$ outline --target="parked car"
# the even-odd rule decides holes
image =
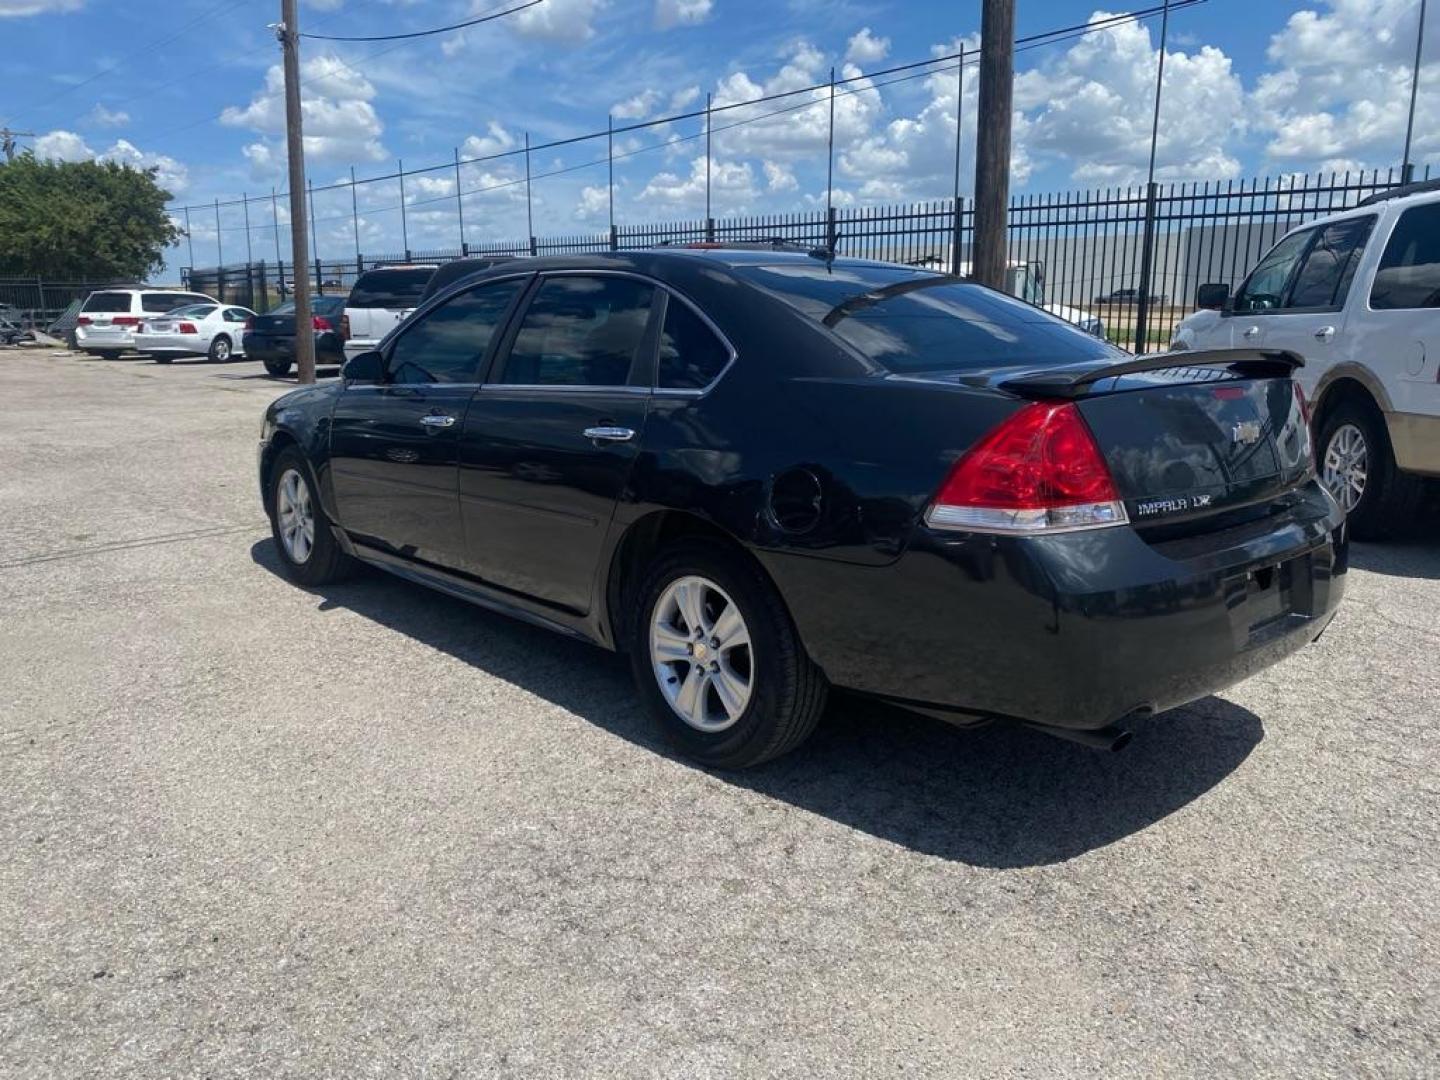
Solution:
[[[420,303],[428,283],[437,268],[433,265],[384,267],[362,273],[357,279],[346,301],[344,317],[347,321],[344,347],[347,358],[371,350]]]
[[[141,321],[148,315],[159,315],[189,304],[219,304],[216,300],[203,294],[173,290],[122,286],[92,292],[82,305],[75,330],[76,346],[86,353],[113,360],[134,347],[134,335]]]
[[[276,376],[286,376],[294,363],[295,303],[288,300],[267,314],[253,316],[246,326],[246,353],[249,358],[261,361],[269,373]],[[344,360],[343,319],[346,299],[340,296],[312,297],[312,317],[317,365],[340,365]]]
[[[246,322],[256,314],[247,308],[209,303],[200,303],[179,307],[159,317],[149,316],[142,321],[134,335],[134,349],[161,364],[170,364],[174,359],[201,356],[213,362],[224,362],[245,354],[244,337]]]
[[[1297,376],[1310,402],[1322,480],[1348,514],[1356,537],[1381,538],[1406,530],[1440,477],[1440,181],[1429,181],[1365,199],[1356,209],[1323,217],[1288,233],[1261,259],[1231,298],[1226,284],[1202,285],[1197,298],[1202,308],[1178,325],[1172,345],[1175,349],[1281,348],[1303,355],[1306,364]]]
[[[1135,358],[1005,294],[912,267],[782,252],[653,250],[530,260],[498,267],[431,299],[377,349],[348,360],[338,381],[282,395],[265,411],[258,459],[261,490],[283,571],[306,587],[324,587],[356,560],[629,656],[638,687],[665,734],[694,759],[723,768],[754,764],[794,748],[812,729],[832,685],[968,724],[1000,717],[1094,746],[1121,747],[1135,719],[1196,699],[1279,660],[1319,636],[1341,601],[1347,563],[1341,511],[1317,482],[1291,353],[1203,353]]]
[[[1142,295],[1146,295],[1147,303],[1162,305],[1168,303],[1168,296],[1164,294],[1143,294],[1143,290],[1136,288],[1117,288],[1106,294],[1096,297],[1093,302],[1097,305],[1134,304],[1138,303]]]
[[[440,265],[431,275],[420,298],[420,303],[462,279],[525,256],[478,256],[461,258]]]

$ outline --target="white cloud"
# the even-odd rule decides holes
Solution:
[[[0,0],[0,18],[9,17],[19,17],[47,13],[55,14],[79,10],[84,6],[84,0]]]
[[[690,86],[676,92],[671,97],[669,104],[670,111],[674,112],[683,110],[698,100],[702,93],[698,86]]]
[[[1055,60],[1016,76],[1015,106],[1027,115],[1023,130],[1016,128],[1028,154],[1048,157],[1069,166],[1072,179],[1082,183],[1126,184],[1144,179],[1150,149],[1153,95],[1158,56],[1148,26],[1133,21],[1084,36]],[[1229,150],[1233,139],[1244,132],[1244,92],[1228,56],[1208,45],[1193,54],[1167,51],[1157,158],[1158,179],[1226,179],[1239,174],[1240,164]],[[1091,19],[1107,17],[1099,11]]]
[[[384,127],[371,101],[375,96],[375,88],[365,76],[333,56],[321,55],[305,62],[302,67],[302,113],[306,158],[314,164],[388,161],[390,155],[380,140]],[[285,131],[284,81],[281,66],[273,65],[266,72],[264,87],[245,107],[228,106],[219,117],[222,124],[244,128],[279,139]],[[272,163],[282,156],[274,149],[266,156],[246,149],[253,166],[264,160]]]
[[[128,113],[122,110],[110,110],[100,103],[96,103],[87,118],[90,123],[99,126],[124,126],[130,122],[130,117]]]
[[[649,88],[613,106],[611,112],[616,119],[642,119],[648,116],[652,112],[662,99],[661,93],[653,88]]]
[[[763,162],[763,170],[766,177],[767,189],[771,192],[777,192],[792,191],[797,189],[798,183],[792,170],[781,164],[767,160]]]
[[[659,29],[668,29],[678,25],[692,25],[701,23],[709,17],[713,6],[713,0],[655,0],[654,22]]]
[[[1283,30],[1272,37],[1266,54],[1276,68],[1260,77],[1252,98],[1255,126],[1269,135],[1265,151],[1270,161],[1285,167],[1298,165],[1309,168],[1335,161],[1370,167],[1397,164],[1403,151],[1419,10],[1414,0],[1329,0],[1325,13],[1305,9],[1292,15]],[[1431,33],[1423,60],[1415,121],[1415,159],[1440,162],[1440,45]]]
[[[491,120],[487,127],[487,133],[482,136],[471,135],[466,138],[461,146],[462,156],[468,158],[482,158],[515,149],[519,141],[499,123]]]
[[[691,160],[690,176],[684,177],[668,171],[654,175],[639,196],[639,201],[662,204],[667,208],[683,207],[688,209],[703,210],[705,203],[707,172],[706,158],[701,155]],[[711,167],[710,180],[712,209],[718,213],[742,211],[758,194],[752,168],[748,162],[727,162],[716,160]]]
[[[517,35],[565,44],[577,44],[585,42],[594,36],[593,20],[598,12],[605,4],[605,0],[546,0],[546,2],[519,12],[513,19],[507,20]],[[486,0],[484,10],[493,10],[492,5]],[[476,2],[475,9],[480,10],[481,4]]]
[[[846,59],[857,64],[872,64],[883,60],[888,55],[891,43],[889,38],[875,37],[868,26],[863,28],[849,39],[846,55]]]
[[[608,188],[603,186],[585,186],[580,193],[580,199],[574,215],[577,220],[592,222],[599,220],[608,221],[609,203],[609,195]]]
[[[97,153],[76,133],[64,130],[54,130],[37,138],[33,147],[36,158],[73,162],[91,160],[116,163],[143,170],[152,168],[156,169],[156,183],[173,194],[182,193],[189,185],[188,168],[172,157],[143,151],[127,140],[119,139],[108,149]]]

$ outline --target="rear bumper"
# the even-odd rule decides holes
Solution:
[[[366,352],[373,351],[379,347],[380,339],[376,338],[356,338],[352,337],[344,343],[344,358],[347,360]]]
[[[797,557],[772,564],[811,655],[836,685],[965,718],[1005,717],[1067,729],[1097,730],[1132,714],[1159,712],[1191,702],[1251,676],[1314,640],[1330,622],[1343,593],[1347,554],[1340,512],[1312,483],[1302,506],[1277,525],[1269,521],[1194,541],[1150,544],[1128,526],[1033,539],[922,531],[902,557],[887,567],[864,569]],[[863,589],[844,582],[870,578]]]
[[[134,347],[135,334],[132,330],[107,328],[97,329],[93,327],[77,326],[75,333],[77,343],[80,348],[98,351],[123,351]]]
[[[293,338],[278,338],[252,331],[245,335],[245,353],[248,358],[261,361],[294,361]],[[317,335],[315,341],[317,363],[321,365],[338,365],[343,363],[346,357],[338,334],[331,332]]]
[[[1440,417],[1414,413],[1393,412],[1384,414],[1397,465],[1404,471],[1440,478]]]
[[[183,357],[206,355],[208,343],[197,336],[157,334],[135,334],[133,338],[133,349],[147,355],[163,355]]]

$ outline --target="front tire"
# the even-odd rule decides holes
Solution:
[[[808,657],[779,593],[758,568],[722,545],[693,541],[663,552],[639,586],[629,636],[632,670],[638,689],[667,741],[688,757],[717,768],[744,768],[778,757],[799,745],[812,733],[824,708],[829,688],[823,675]]]
[[[1319,451],[1317,464],[1322,481],[1346,512],[1353,537],[1362,540],[1380,540],[1402,534],[1414,524],[1424,498],[1424,486],[1420,479],[1403,472],[1396,465],[1384,421],[1377,407],[1352,398],[1341,402],[1326,415],[1318,441]]]
[[[232,355],[232,345],[229,338],[222,335],[214,338],[209,347],[207,358],[210,362],[223,363],[228,361]]]
[[[325,585],[344,578],[354,562],[342,551],[331,530],[331,524],[320,502],[304,457],[296,448],[290,446],[280,453],[271,471],[269,509],[273,538],[287,576],[296,583],[308,587]]]

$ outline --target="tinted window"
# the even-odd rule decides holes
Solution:
[[[1371,306],[1376,309],[1425,308],[1440,306],[1440,202],[1408,209],[1400,217],[1383,252],[1371,294]]]
[[[478,367],[512,299],[521,287],[522,282],[501,282],[460,294],[408,325],[408,329],[398,337],[391,351],[388,368],[390,381],[398,383],[439,383],[474,382],[478,376]]]
[[[179,317],[205,318],[217,309],[214,305],[188,305],[169,310],[166,314]]]
[[[349,295],[346,306],[353,308],[409,309],[417,306],[433,273],[433,268],[415,269],[386,269],[367,272],[358,278]]]
[[[654,289],[643,282],[617,277],[559,276],[545,280],[529,305],[500,380],[506,384],[626,386],[642,346]]]
[[[131,308],[131,298],[132,294],[123,292],[102,292],[92,294],[85,302],[81,310],[85,312],[129,312]]]
[[[328,296],[312,298],[312,313],[328,317],[337,317],[342,314],[347,301],[345,297]],[[293,313],[294,307],[293,302],[290,302],[287,310]]]
[[[1017,364],[1044,366],[1095,359],[1119,360],[1126,354],[1034,307],[993,290],[932,273],[881,267],[835,266],[829,270],[818,264],[739,267],[736,272],[829,328],[866,357],[894,372],[949,371]]]
[[[1334,223],[1321,229],[1296,277],[1286,308],[1323,308],[1342,307],[1356,266],[1374,222],[1373,215]]]
[[[1314,233],[1314,229],[1301,231],[1279,242],[1260,262],[1237,294],[1233,307],[1235,312],[1248,312],[1270,310],[1281,306],[1285,292],[1295,266]]]
[[[203,302],[205,298],[187,294],[163,293],[149,293],[141,295],[141,306],[143,311],[150,313],[165,313],[182,306]]]
[[[659,359],[656,385],[663,388],[684,389],[700,389],[712,383],[730,361],[729,349],[686,303],[670,297],[659,343]]]

